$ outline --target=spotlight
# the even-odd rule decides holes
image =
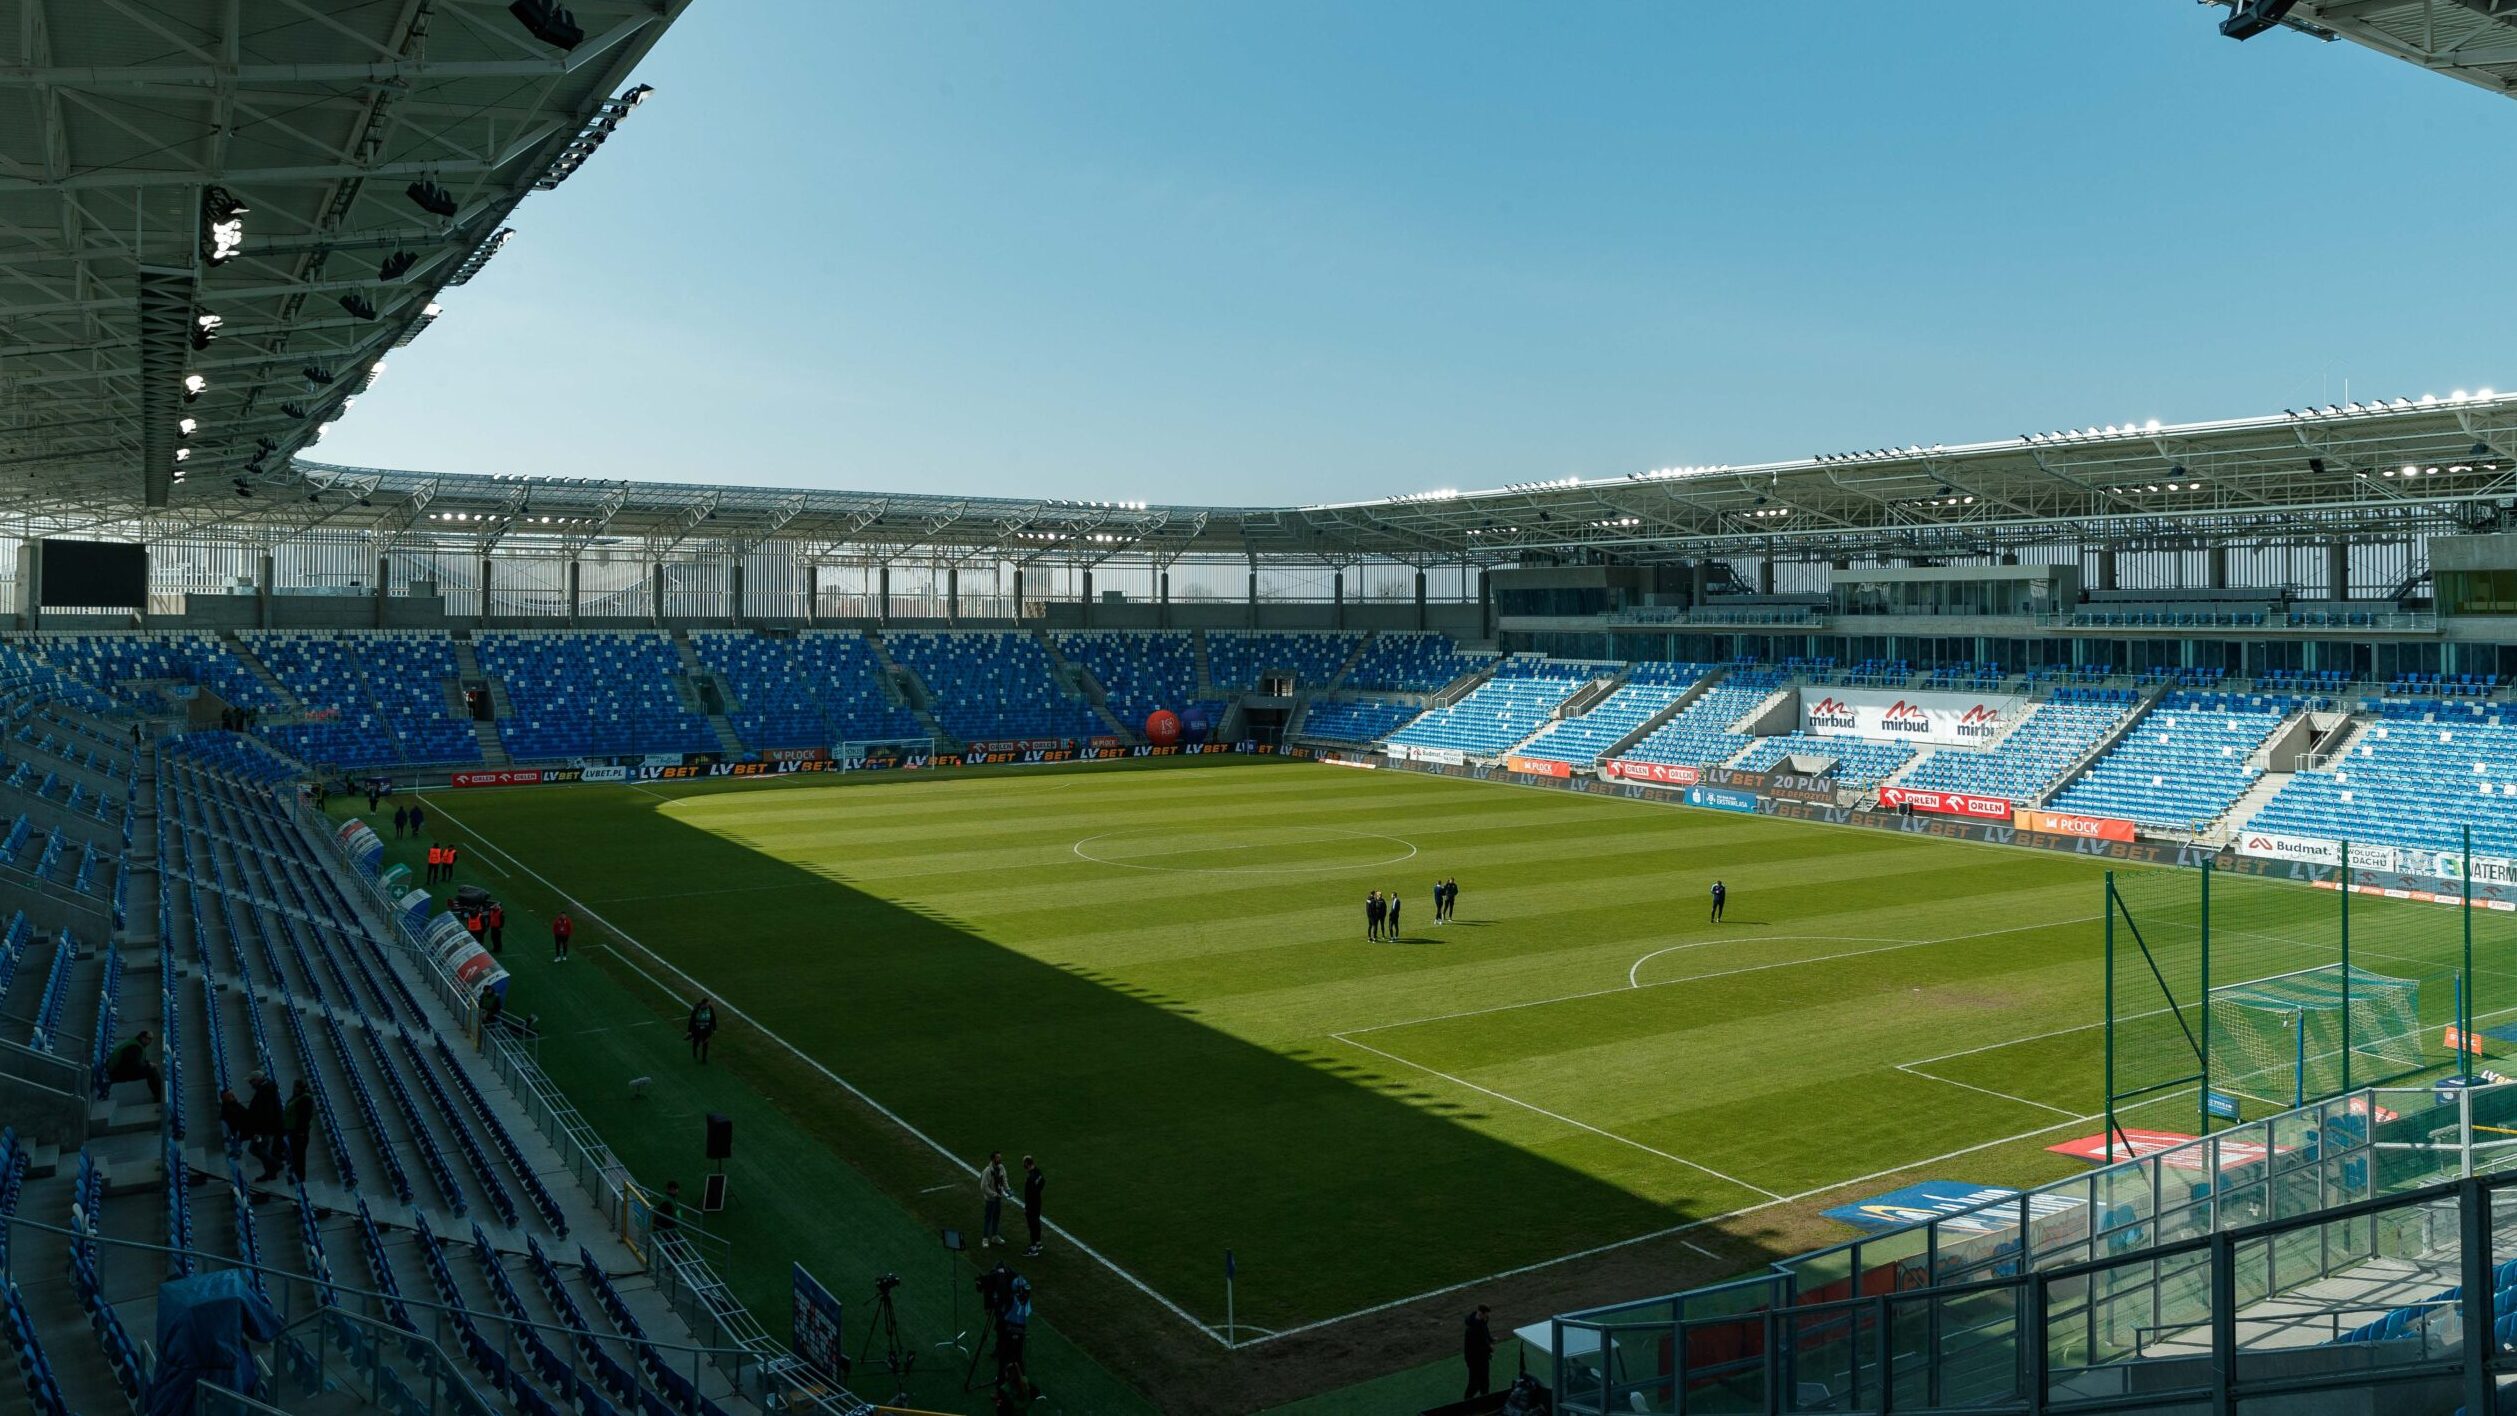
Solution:
[[[535,39],[564,50],[573,50],[585,40],[585,32],[567,9],[551,0],[514,0],[508,7],[510,12]]]
[[[393,281],[405,274],[416,264],[416,256],[409,252],[395,251],[387,256],[379,265],[378,278],[383,281]]]
[[[2322,475],[2326,470],[2326,464],[2322,458],[2310,458],[2308,464],[2309,470],[2315,474]]]
[[[334,377],[332,373],[314,365],[309,365],[301,368],[301,375],[310,386],[318,388],[330,384]]]
[[[216,338],[219,330],[223,325],[223,318],[213,312],[196,315],[189,333],[190,347],[196,351],[205,350]]]
[[[200,248],[205,262],[212,266],[222,265],[240,254],[243,242],[243,228],[241,218],[251,209],[222,187],[213,186],[204,191],[201,206]]]
[[[301,420],[308,416],[308,410],[301,404],[294,402],[282,402],[281,411],[287,416]]]
[[[426,212],[444,218],[452,218],[459,209],[457,201],[447,189],[431,181],[422,179],[413,181],[406,188],[406,196],[416,205]]]
[[[198,399],[207,387],[206,378],[196,373],[185,375],[182,382],[183,394],[183,401],[188,404]]]
[[[190,435],[199,427],[196,419],[186,416],[178,420],[179,433],[186,436]]]
[[[377,306],[362,293],[353,291],[340,296],[338,302],[345,311],[360,320],[374,320],[377,316]]]
[[[179,446],[174,451],[173,456],[175,461],[180,462],[188,459],[191,454],[191,449],[187,446]]]
[[[2238,0],[2231,15],[2220,23],[2219,30],[2222,35],[2240,41],[2247,40],[2281,24],[2296,4],[2296,0]]]

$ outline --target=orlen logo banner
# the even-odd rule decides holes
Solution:
[[[2016,813],[2016,824],[2020,829],[2075,838],[2130,842],[2136,839],[2134,823],[2125,819],[2026,809],[2022,809]]]
[[[1913,810],[1983,820],[2010,821],[2016,808],[2012,800],[1962,793],[1911,789],[1899,787],[1883,787],[1880,791],[1880,802],[1891,807],[1909,807]]]
[[[1803,730],[1822,736],[1854,736],[1959,745],[1981,744],[1998,734],[2004,721],[2022,705],[2019,696],[1836,688],[1803,695]]]
[[[1610,776],[1634,781],[1682,786],[1694,785],[1702,779],[1701,770],[1697,766],[1620,759],[1603,763],[1603,770]]]

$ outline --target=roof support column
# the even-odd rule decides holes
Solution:
[[[1011,605],[1013,617],[1019,624],[1024,615],[1023,588],[1026,567],[1018,562],[1013,566],[1011,585]]]
[[[1086,628],[1091,628],[1093,615],[1094,579],[1091,568],[1085,568],[1081,574],[1081,611],[1080,624]]]
[[[945,616],[948,626],[958,626],[960,617],[960,566],[956,563],[947,567]]]
[[[479,557],[478,567],[479,604],[475,622],[482,627],[486,627],[490,616],[493,575],[493,561],[491,555],[485,552]]]
[[[741,627],[746,621],[747,610],[746,601],[746,569],[742,558],[738,555],[729,563],[729,622],[735,627]]]
[[[2213,545],[2206,550],[2206,577],[2208,589],[2223,590],[2229,588],[2228,565],[2228,551],[2224,545]]]
[[[1492,590],[1490,577],[1481,572],[1478,577],[1479,619],[1479,636],[1481,640],[1492,640],[1496,634]]]
[[[878,567],[876,590],[875,618],[878,624],[889,625],[891,616],[891,566],[886,562]]]
[[[808,626],[817,625],[819,617],[819,566],[817,562],[807,561],[803,568],[805,573],[804,620]]]
[[[1343,631],[1346,624],[1344,586],[1344,566],[1333,567],[1332,628]]]
[[[2100,548],[2096,553],[2096,577],[2098,589],[2108,591],[2117,590],[2117,553],[2111,548]]]
[[[18,542],[17,605],[21,627],[30,631],[38,629],[41,603],[41,573],[40,538],[28,537]]]
[[[665,621],[666,570],[660,559],[651,566],[651,618],[655,625],[662,626]]]
[[[1258,626],[1259,580],[1257,558],[1252,556],[1249,563],[1246,596],[1246,627],[1255,630]]]
[[[579,624],[581,609],[582,562],[572,557],[565,565],[565,584],[566,596],[565,613],[567,626],[575,629]]]
[[[267,630],[273,628],[274,558],[267,550],[258,555],[257,590],[257,622],[259,627]]]
[[[390,581],[390,558],[380,557],[377,561],[373,594],[374,604],[374,627],[381,629],[387,627],[388,611],[387,601]]]
[[[1691,563],[1689,569],[1689,609],[1701,607],[1707,599],[1709,583],[1709,564],[1701,559]]]
[[[1419,566],[1414,573],[1414,627],[1421,633],[1429,628],[1427,601],[1427,572]]]
[[[1169,569],[1165,567],[1157,572],[1157,628],[1166,629],[1171,628],[1170,605],[1170,592],[1171,578]]]
[[[2328,598],[2342,601],[2351,597],[2350,582],[2349,546],[2347,542],[2338,540],[2327,545],[2327,568]]]

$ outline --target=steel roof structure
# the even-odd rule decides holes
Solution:
[[[2481,391],[2178,426],[2128,422],[1961,446],[1870,450],[1739,467],[1681,468],[1318,506],[1178,505],[427,473],[299,463],[242,499],[223,486],[183,490],[175,507],[182,528],[270,539],[318,526],[379,531],[395,541],[479,552],[635,542],[658,554],[699,543],[746,548],[777,541],[801,546],[807,558],[860,561],[997,558],[1020,563],[1223,557],[1339,564],[1383,560],[1421,565],[1574,560],[1657,564],[1745,554],[1816,560],[1866,555],[1961,557],[2060,541],[2125,548],[2407,540],[2495,525],[2517,505],[2517,396]]]
[[[279,468],[349,404],[383,354],[428,325],[438,291],[470,279],[510,233],[502,223],[528,193],[564,181],[644,93],[614,93],[689,0],[568,0],[573,17],[534,34],[504,0],[394,0],[353,6],[310,0],[0,0],[0,478],[30,484],[47,500],[166,506],[178,482],[219,484],[245,468]]]
[[[2300,0],[2281,17],[2280,26],[2323,39],[2343,39],[2504,96],[2517,94],[2517,0]],[[2238,11],[2242,0],[2200,0],[2204,5]]]

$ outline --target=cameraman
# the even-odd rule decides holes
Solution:
[[[1032,1395],[1024,1365],[1027,1330],[1032,1317],[1031,1286],[1026,1278],[1014,1274],[1006,1288],[1006,1300],[996,1312],[998,1355],[997,1391],[1000,1397],[1009,1395],[1018,1400],[1026,1400]]]

